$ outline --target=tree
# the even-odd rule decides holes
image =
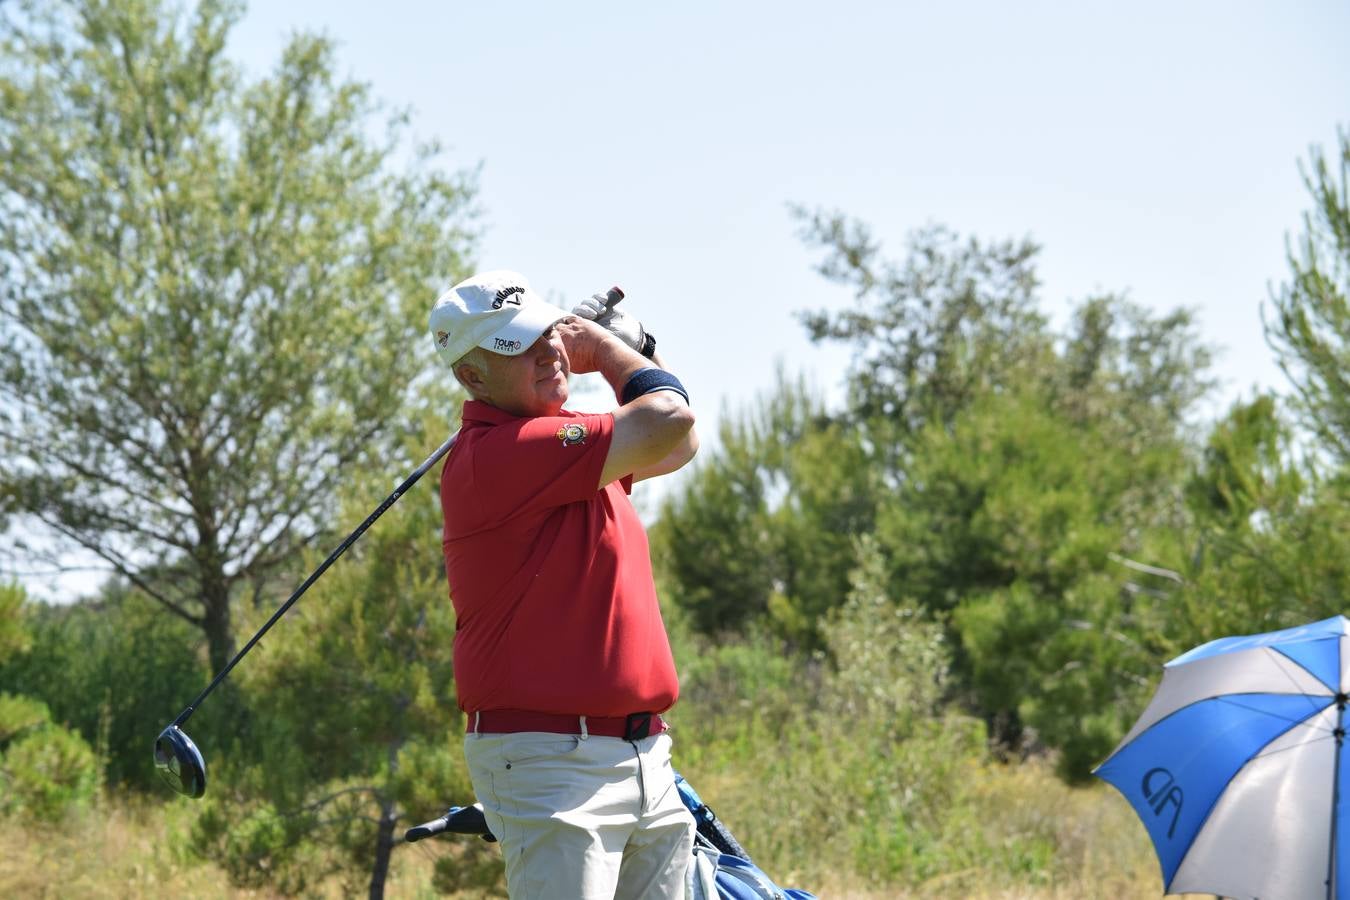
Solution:
[[[338,484],[364,457],[383,455],[426,356],[409,350],[423,340],[427,300],[464,270],[472,183],[434,170],[435,147],[419,148],[407,172],[393,170],[405,144],[406,116],[392,115],[376,140],[381,110],[366,86],[337,79],[332,43],[307,34],[293,37],[272,74],[248,83],[223,52],[242,7],[228,0],[203,0],[186,16],[160,0],[29,0],[0,9],[0,438],[0,509],[13,509],[61,538],[61,549],[83,548],[156,602],[205,632],[212,667],[218,671],[233,654],[232,599],[250,588],[256,593],[287,559],[325,533]],[[42,548],[18,537],[12,548],[32,559]]]
[[[912,438],[930,422],[948,422],[980,393],[1003,386],[1040,367],[1052,349],[1046,321],[1037,308],[1035,262],[1039,248],[1029,240],[988,243],[964,239],[939,225],[910,234],[906,257],[898,263],[883,258],[867,227],[842,215],[798,210],[803,239],[827,252],[818,270],[826,278],[854,287],[856,303],[839,313],[804,313],[801,319],[813,341],[843,341],[856,350],[855,362],[849,373],[851,419],[877,432],[877,449],[895,448],[878,456],[891,471],[902,465],[903,453]]]
[[[1272,395],[1260,395],[1249,401],[1236,403],[1211,432],[1202,455],[1185,487],[1192,522],[1176,542],[1187,549],[1175,566],[1186,577],[1183,587],[1174,594],[1170,633],[1176,653],[1220,636],[1265,632],[1291,627],[1342,612],[1350,586],[1350,570],[1344,554],[1345,535],[1350,531],[1350,484],[1341,470],[1327,474],[1315,458],[1302,460],[1294,454],[1295,432]]]
[[[1196,333],[1193,312],[1181,308],[1158,316],[1119,295],[1089,297],[1074,308],[1067,332],[1057,340],[1057,358],[1048,382],[1053,405],[1079,424],[1105,429],[1113,440],[1139,450],[1178,438],[1197,403],[1216,386],[1210,371],[1213,350]]]
[[[822,403],[802,381],[790,382],[781,376],[775,390],[738,418],[728,418],[721,427],[718,452],[701,461],[682,491],[667,501],[652,532],[653,556],[661,573],[672,584],[674,598],[698,630],[708,635],[739,630],[756,618],[768,617],[776,634],[801,646],[819,647],[819,616],[843,602],[856,561],[852,536],[870,531],[880,482],[857,429],[827,417]]]
[[[1040,385],[1047,400],[1082,421],[1121,429],[1120,437],[1143,444],[1172,437],[1196,402],[1210,390],[1211,349],[1196,337],[1191,311],[1179,309],[1159,317],[1115,294],[1089,298],[1075,308],[1069,330],[1057,335],[1040,309],[1036,263],[1040,248],[1028,239],[985,242],[963,238],[943,226],[932,226],[909,235],[905,256],[899,261],[885,259],[865,225],[841,215],[798,210],[803,239],[826,252],[818,271],[827,278],[854,287],[856,302],[840,312],[806,312],[801,319],[813,341],[844,341],[857,352],[849,376],[849,420],[863,428],[892,481],[903,475],[905,452],[929,425],[947,426],[981,396]]]
[[[1279,363],[1297,392],[1304,421],[1325,449],[1343,464],[1350,461],[1350,192],[1350,131],[1339,133],[1339,160],[1329,162],[1321,149],[1314,147],[1302,176],[1313,201],[1313,209],[1304,214],[1304,230],[1299,242],[1286,248],[1291,278],[1272,292],[1273,313],[1265,321],[1266,338],[1277,354]]]
[[[1153,532],[1136,528],[1140,485],[1174,484],[1185,470],[1180,444],[1159,444],[1139,454],[1099,429],[1079,426],[1034,391],[983,396],[948,427],[929,425],[916,447],[904,486],[878,510],[877,538],[889,561],[889,595],[929,613],[951,617],[955,692],[989,722],[991,737],[1008,749],[1020,749],[1030,724],[1041,742],[1059,749],[1065,773],[1079,777],[1110,748],[1142,680],[1153,671],[1155,598],[1131,593],[1116,560],[1153,552]]]

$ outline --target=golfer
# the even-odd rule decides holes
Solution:
[[[537,296],[518,273],[493,270],[466,280],[439,297],[429,319],[434,341],[468,394],[459,439],[442,469],[443,545],[450,592],[457,618],[453,660],[459,705],[467,716],[464,750],[474,790],[505,856],[508,891],[516,899],[683,898],[694,825],[674,786],[665,712],[679,696],[674,662],[655,594],[646,534],[627,496],[633,482],[675,471],[692,459],[698,445],[686,391],[655,354],[655,341],[636,320],[597,295],[566,315]],[[613,413],[581,414],[566,410],[569,374],[600,372],[621,403]]]

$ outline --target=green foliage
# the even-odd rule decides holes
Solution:
[[[918,722],[941,716],[947,699],[952,660],[941,623],[926,618],[917,610],[894,603],[887,594],[886,560],[874,536],[866,535],[858,539],[858,564],[850,576],[851,586],[846,604],[831,613],[825,629],[825,642],[834,664],[823,706],[854,720],[882,722],[897,735],[907,735]]]
[[[767,523],[768,492],[754,439],[747,426],[724,422],[720,428],[721,452],[707,465],[699,465],[691,482],[678,499],[665,505],[660,522],[651,529],[650,538],[654,562],[677,581],[681,607],[690,617],[695,627],[706,633],[735,628],[766,610],[773,587],[772,573],[764,563],[771,555]]]
[[[1350,595],[1350,569],[1344,554],[1345,535],[1350,532],[1350,485],[1342,473],[1329,476],[1293,457],[1294,435],[1272,397],[1260,396],[1249,402],[1235,404],[1226,418],[1214,427],[1202,459],[1185,488],[1195,520],[1185,537],[1190,554],[1176,562],[1186,581],[1173,600],[1177,608],[1169,621],[1173,646],[1178,652],[1216,637],[1276,630],[1345,612],[1345,598]]]
[[[50,713],[46,705],[39,700],[25,696],[3,693],[0,697],[0,745],[4,745],[45,725],[50,721]]]
[[[435,171],[435,148],[417,148],[406,171],[393,170],[405,147],[405,116],[384,114],[365,85],[340,80],[332,42],[308,34],[294,36],[271,74],[249,83],[223,53],[242,6],[205,0],[184,12],[162,0],[29,0],[0,8],[0,244],[0,497],[14,511],[96,556],[165,607],[203,630],[217,671],[232,654],[231,600],[265,580],[325,530],[339,478],[354,464],[390,453],[411,387],[429,358],[407,350],[424,342],[425,302],[464,268],[471,180]],[[16,547],[31,558],[41,546]]]
[[[35,822],[53,822],[90,804],[101,786],[100,764],[89,744],[73,731],[54,723],[48,705],[38,698],[9,692],[24,689],[8,667],[25,664],[31,657],[32,638],[25,593],[19,585],[0,585],[0,683],[7,689],[0,692],[0,814],[18,815]]]
[[[1195,331],[1193,313],[1183,309],[1156,316],[1144,308],[1122,298],[1110,295],[1090,298],[1076,307],[1067,333],[1060,338],[1057,364],[1048,382],[1057,407],[1078,422],[1104,430],[1114,441],[1145,445],[1155,439],[1172,440],[1195,406],[1216,384],[1209,372],[1213,351]]]
[[[769,611],[777,630],[805,647],[820,646],[819,628],[823,618],[849,590],[851,571],[856,564],[855,536],[872,531],[882,478],[871,463],[871,454],[860,432],[843,424],[818,418],[810,422],[785,450],[781,500],[773,511],[769,525],[775,537],[774,556],[779,574],[777,593],[771,597]]]
[[[45,705],[34,699],[0,693],[0,814],[17,815],[35,822],[56,823],[66,816],[89,806],[97,793],[100,783],[98,762],[92,749],[78,734],[52,723]]]
[[[766,870],[780,883],[813,886],[831,881],[841,869],[858,873],[870,887],[914,885],[977,872],[1001,885],[1032,884],[1047,878],[1062,838],[1041,821],[988,816],[982,811],[1002,772],[987,756],[984,727],[952,706],[947,696],[952,670],[951,650],[942,624],[897,604],[886,593],[885,561],[875,541],[863,538],[854,550],[859,562],[851,574],[848,600],[831,614],[821,633],[834,661],[783,652],[783,644],[764,633],[703,645],[695,658],[682,651],[682,700],[674,709],[676,764]]]
[[[469,897],[508,897],[505,887],[504,871],[499,852],[485,849],[477,842],[469,842],[457,848],[454,852],[438,857],[434,864],[431,888],[441,894],[467,893]]]
[[[814,340],[846,342],[858,351],[849,374],[850,406],[836,417],[789,382],[723,434],[726,450],[704,459],[683,494],[666,505],[653,542],[672,596],[702,634],[759,627],[840,660],[823,635],[826,624],[851,592],[847,573],[859,562],[859,539],[871,540],[886,574],[883,594],[946,630],[954,655],[949,692],[986,721],[996,742],[1009,749],[1051,746],[1068,776],[1082,778],[1124,729],[1171,638],[1152,587],[1138,592],[1127,568],[1137,556],[1179,565],[1169,545],[1188,525],[1179,485],[1188,475],[1188,417],[1209,388],[1209,352],[1185,310],[1159,316],[1114,295],[1080,303],[1063,334],[1054,333],[1037,307],[1034,245],[1027,241],[980,244],[936,227],[911,236],[903,261],[886,261],[864,226],[836,216],[802,214],[805,238],[826,251],[822,274],[855,287],[857,301],[841,312],[808,314],[803,320]]]
[[[1202,526],[1219,533],[1244,533],[1260,526],[1259,514],[1268,515],[1280,508],[1287,509],[1304,494],[1305,482],[1303,474],[1288,464],[1292,437],[1287,425],[1280,420],[1275,397],[1263,393],[1250,402],[1235,403],[1225,419],[1216,423],[1209,436],[1198,467],[1186,487],[1189,504]]]
[[[31,638],[24,619],[24,607],[26,600],[26,593],[19,583],[0,584],[0,667],[10,657],[25,653],[31,644]]]
[[[890,556],[892,593],[913,597],[921,609],[949,611],[963,652],[956,659],[960,680],[1000,741],[1021,742],[1023,725],[1031,725],[1042,740],[1061,750],[1065,772],[1080,778],[1110,748],[1138,693],[1138,680],[1152,674],[1154,665],[1148,633],[1153,613],[1149,600],[1124,593],[1124,573],[1112,560],[1139,552],[1141,539],[1135,528],[1142,485],[1172,484],[1186,461],[1178,445],[1155,445],[1136,452],[1058,414],[1037,396],[1004,394],[981,399],[955,420],[950,430],[930,426],[914,453],[907,484],[879,514],[878,537]]]
[[[0,682],[16,691],[44,701],[56,719],[79,732],[87,742],[98,747],[108,783],[157,793],[163,788],[150,763],[150,740],[203,685],[207,676],[199,655],[200,636],[187,623],[163,615],[157,604],[125,586],[112,583],[94,600],[61,606],[34,605],[28,618],[32,636],[30,653],[0,664]],[[230,732],[205,724],[194,736],[209,742]]]
[[[813,340],[843,341],[858,352],[849,374],[852,418],[883,429],[903,449],[909,437],[931,422],[947,422],[973,398],[988,390],[1024,379],[1051,351],[1044,317],[1036,307],[1034,262],[1039,248],[1028,240],[982,244],[974,240],[964,241],[946,228],[932,227],[910,235],[905,259],[898,263],[883,259],[866,226],[841,215],[797,210],[805,242],[822,247],[827,257],[818,269],[825,277],[855,288],[856,303],[838,314],[808,313],[802,320]]]
[[[652,532],[653,558],[695,628],[705,634],[739,630],[755,619],[767,616],[775,632],[806,648],[819,646],[819,618],[847,594],[849,573],[855,564],[852,536],[871,530],[879,478],[860,433],[826,417],[821,402],[805,384],[780,378],[778,386],[751,411],[722,424],[719,453],[700,463],[683,492],[667,502]]]
[[[1302,177],[1312,200],[1312,209],[1305,213],[1301,238],[1286,249],[1291,278],[1272,292],[1272,311],[1265,324],[1267,339],[1275,350],[1279,362],[1297,392],[1304,423],[1329,453],[1343,465],[1350,461],[1350,192],[1350,130],[1339,133],[1339,146],[1329,160],[1321,148],[1313,147]]]

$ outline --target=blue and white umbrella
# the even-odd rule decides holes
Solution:
[[[1258,900],[1350,899],[1350,771],[1350,754],[1343,754],[1347,693],[1350,683],[1350,620],[1340,616],[1268,634],[1214,640],[1167,663],[1157,692],[1137,723],[1095,773],[1120,791],[1142,819],[1161,862],[1165,893],[1195,892]]]

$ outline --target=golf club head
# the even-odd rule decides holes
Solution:
[[[206,772],[204,758],[192,739],[176,725],[170,725],[163,730],[156,740],[154,748],[155,764],[163,780],[176,791],[194,799],[204,796],[206,784]]]

